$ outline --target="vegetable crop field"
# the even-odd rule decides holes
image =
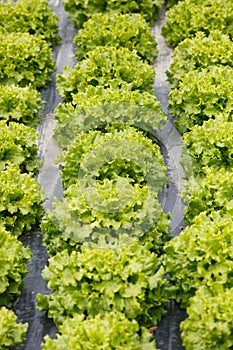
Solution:
[[[233,0],[100,0],[16,0],[0,0],[0,289],[0,349],[19,350],[102,350],[222,350],[233,349],[233,118]]]

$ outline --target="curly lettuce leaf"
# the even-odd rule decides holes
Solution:
[[[27,85],[37,88],[43,87],[47,82],[51,80],[50,77],[51,73],[55,71],[56,65],[52,55],[52,50],[41,36],[37,36],[27,33],[0,33],[0,85],[18,84],[19,86],[24,87]]]
[[[220,114],[215,118],[204,122],[202,126],[197,125],[193,127],[191,131],[184,134],[182,138],[184,145],[184,149],[192,160],[192,169],[194,174],[199,174],[197,173],[205,174],[205,168],[212,167],[219,170],[223,167],[229,170],[232,170],[233,160],[233,154],[232,131],[233,122],[231,120],[228,114]]]
[[[209,68],[204,68],[200,71],[191,71],[184,75],[177,88],[172,89],[169,95],[169,100],[168,104],[172,115],[176,117],[175,124],[179,131],[183,133],[191,130],[194,125],[202,125],[204,121],[213,118],[213,119],[222,113],[231,116],[233,105],[232,93],[233,85],[233,68],[229,66],[209,66]]]
[[[207,35],[214,30],[218,30],[224,34],[228,34],[231,35],[233,30],[233,4],[231,0],[205,0],[204,2],[201,0],[183,0],[185,1],[180,1],[174,6],[169,9],[166,14],[166,22],[162,28],[162,34],[165,38],[167,44],[174,48],[187,37],[193,37],[198,31],[202,31]]]
[[[185,212],[185,220],[188,224],[192,223],[195,217],[204,211],[208,214],[210,214],[215,211],[221,211],[222,215],[233,209],[233,171],[227,171],[224,167],[217,170],[213,168],[205,168],[205,177],[192,177],[185,182],[182,197],[183,200],[186,205]]]
[[[132,90],[146,91],[153,94],[153,85],[155,73],[154,68],[147,63],[144,63],[135,52],[132,52],[126,48],[121,48],[117,49],[113,47],[97,47],[88,53],[88,57],[80,62],[73,68],[66,66],[62,74],[57,74],[57,90],[62,99],[68,102],[72,100],[72,95],[81,91],[85,91],[90,86],[100,86],[106,88]]]
[[[94,49],[98,46],[109,46],[117,48],[124,47],[128,48],[131,51],[135,51],[141,58],[149,63],[153,63],[158,54],[157,45],[154,36],[150,33],[150,29],[144,18],[139,14],[117,14],[101,13],[93,16],[84,24],[83,28],[79,30],[74,39],[75,47],[75,54],[77,59],[80,60],[86,57],[86,53]]]
[[[9,122],[7,125],[7,122],[3,120],[0,120],[0,140],[1,144],[0,157],[0,172],[8,165],[17,165],[22,172],[38,172],[40,163],[38,159],[38,148],[36,142],[38,138],[37,132],[32,128],[25,125],[14,122]]]
[[[171,283],[174,283],[177,289],[176,300],[181,303],[181,306],[185,308],[190,304],[190,299],[201,286],[207,286],[215,293],[233,287],[233,278],[232,274],[233,264],[233,253],[232,249],[233,239],[233,231],[232,212],[224,215],[220,212],[216,211],[208,215],[204,211],[195,217],[192,224],[184,229],[178,236],[166,243],[164,248],[166,269],[170,276]]]
[[[124,235],[126,239],[133,237],[139,240],[141,245],[144,245],[147,249],[160,253],[164,243],[171,238],[169,214],[164,214],[154,192],[150,192],[148,188],[144,187],[142,189],[138,186],[130,186],[126,179],[120,178],[116,184],[111,181],[106,181],[102,184],[97,183],[95,187],[89,188],[86,192],[81,188],[74,184],[65,192],[66,198],[61,201],[55,200],[53,204],[54,209],[47,212],[42,221],[41,227],[43,234],[43,241],[50,255],[53,255],[65,249],[69,250],[78,249],[85,242],[93,242],[98,245],[99,239],[101,242],[101,246],[113,246],[118,243],[121,236]]]
[[[8,305],[12,301],[19,295],[23,285],[23,279],[28,271],[27,264],[31,257],[31,251],[29,247],[24,247],[22,243],[15,237],[5,230],[5,229],[1,222],[0,231],[0,306]],[[2,330],[3,331],[0,325],[0,335]],[[0,321],[1,319],[1,311],[0,313]],[[0,342],[1,345],[1,339]]]
[[[211,66],[233,66],[233,43],[229,35],[225,35],[219,31],[213,31],[208,36],[203,32],[197,32],[194,37],[184,39],[175,49],[173,55],[173,61],[170,66],[167,72],[168,80],[172,83],[172,87],[176,87],[183,78],[187,73],[194,70],[199,71],[204,68],[208,68]]]
[[[16,33],[16,32],[33,34],[34,35],[40,35],[48,44],[53,46],[58,44],[60,41],[58,34],[58,16],[54,15],[53,9],[48,7],[48,0],[19,0],[16,2],[10,0],[0,1],[0,32],[7,34],[8,33]]]
[[[5,307],[0,308],[0,347],[2,350],[6,350],[11,348],[13,346],[21,346],[25,337],[28,326],[27,322],[23,324],[21,323],[17,323],[17,318],[13,311],[9,310]]]
[[[54,116],[58,122],[55,127],[54,132],[54,137],[61,147],[66,148],[78,134],[92,130],[99,129],[103,130],[109,125],[121,124],[134,126],[150,136],[154,134],[156,129],[161,129],[167,120],[167,115],[162,111],[160,103],[152,94],[146,92],[122,90],[123,89],[105,89],[100,86],[98,87],[88,86],[85,92],[80,92],[72,95],[72,103],[60,103],[54,111]]]
[[[165,1],[166,9],[168,9],[175,5],[180,1],[184,1],[182,0],[167,0]]]
[[[141,350],[145,349],[150,350],[156,349],[156,343],[151,341],[151,336],[147,329],[143,327],[139,328],[138,323],[134,320],[128,320],[123,313],[115,312],[110,312],[103,316],[99,315],[89,319],[84,320],[84,315],[76,315],[70,319],[66,319],[63,325],[59,328],[60,334],[57,334],[57,338],[53,340],[47,336],[45,338],[45,343],[41,345],[43,350],[77,350],[83,347],[83,343],[88,348],[98,349],[103,348],[109,349],[130,350]]]
[[[157,324],[162,315],[166,313],[166,306],[170,297],[173,295],[173,290],[168,281],[164,275],[164,269],[162,260],[142,246],[137,242],[129,241],[127,245],[121,244],[113,248],[92,249],[91,246],[82,246],[78,252],[74,250],[69,254],[66,250],[49,259],[49,266],[45,267],[42,274],[44,279],[48,281],[48,287],[52,290],[52,294],[48,295],[37,294],[37,303],[39,310],[48,310],[48,316],[53,318],[58,325],[64,322],[65,318],[69,317],[73,317],[77,314],[84,314],[88,317],[92,318],[99,314],[104,315],[112,311],[124,312],[125,316],[129,319],[138,321],[141,326],[149,326]]]
[[[82,27],[85,21],[86,21],[94,15],[98,13],[115,13],[119,14],[132,13],[140,13],[146,20],[151,25],[159,16],[159,12],[161,7],[163,3],[163,0],[133,0],[129,1],[117,0],[96,0],[92,1],[88,0],[84,2],[80,0],[66,0],[63,2],[64,8],[68,13],[68,16],[72,21],[76,27]]]
[[[15,236],[19,236],[28,231],[40,220],[43,214],[43,208],[41,204],[44,200],[44,196],[32,173],[27,174],[27,173],[22,174],[17,166],[10,165],[0,172],[0,218],[5,227]]]
[[[214,293],[203,285],[197,292],[195,296],[191,299],[190,304],[187,310],[189,316],[186,320],[182,322],[180,326],[181,330],[181,336],[186,350],[196,350],[203,349],[207,350],[218,349],[232,349],[233,343],[233,329],[231,305],[233,304],[233,288],[230,288],[224,291],[218,293]]]
[[[159,146],[150,139],[144,136],[142,132],[132,127],[125,127],[122,131],[114,128],[109,128],[106,133],[99,131],[90,131],[89,133],[81,134],[77,137],[69,147],[67,151],[62,153],[58,159],[63,161],[62,172],[62,182],[65,189],[71,184],[75,184],[78,180],[83,181],[86,176],[99,180],[107,178],[112,179],[116,176],[124,177],[133,183],[137,183],[141,185],[146,184],[158,193],[167,183],[166,170]]]
[[[38,125],[40,121],[40,114],[42,107],[42,101],[40,92],[30,86],[23,87],[13,84],[5,86],[0,86],[0,120],[5,120],[8,122],[19,122],[29,126],[34,127]]]

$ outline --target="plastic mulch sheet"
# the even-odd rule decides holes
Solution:
[[[53,116],[54,109],[61,100],[57,94],[55,86],[57,73],[62,73],[64,66],[68,65],[75,66],[74,48],[73,39],[77,31],[68,19],[60,0],[51,0],[49,4],[60,18],[59,25],[62,42],[54,51],[54,58],[57,63],[57,72],[53,75],[51,83],[42,92],[42,98],[47,102],[44,108],[41,122],[37,130],[40,137],[39,145],[40,157],[43,163],[38,178],[47,197],[44,206],[45,210],[52,207],[54,197],[62,198],[62,190],[59,169],[54,161],[60,150],[52,136],[55,123]],[[36,308],[36,293],[49,294],[46,283],[41,276],[41,272],[46,264],[48,258],[46,250],[42,245],[41,233],[38,228],[24,239],[24,243],[32,249],[33,257],[29,265],[29,272],[25,278],[22,294],[12,308],[17,314],[19,321],[29,323],[27,338],[23,347],[17,349],[32,350],[39,350],[45,334],[55,337],[56,328],[52,320],[48,319],[45,312],[39,312]],[[180,136],[170,118],[161,132],[157,132],[157,137],[166,163],[169,185],[159,198],[165,212],[172,212],[172,234],[177,236],[183,227],[183,205],[179,198],[178,193],[182,185],[183,170],[179,163],[182,145],[180,140]],[[171,62],[171,56],[172,50],[166,46],[160,32],[162,26],[165,20],[165,7],[161,11],[160,18],[151,29],[158,43],[159,55],[155,62],[156,77],[154,87],[156,97],[160,101],[162,109],[169,115],[169,111],[167,106],[169,87],[165,73]],[[179,350],[183,349],[180,338],[179,329],[179,322],[185,318],[185,312],[172,301],[168,306],[168,314],[162,318],[155,336],[159,350]]]

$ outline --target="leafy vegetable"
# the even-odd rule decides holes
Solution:
[[[133,0],[129,1],[117,0],[96,0],[92,1],[88,0],[84,2],[80,0],[67,0],[63,3],[65,9],[68,13],[69,18],[73,21],[74,25],[78,27],[82,27],[83,23],[95,14],[98,13],[102,13],[106,12],[111,13],[140,13],[151,25],[159,16],[159,11],[163,3],[163,0]]]
[[[62,171],[62,178],[64,187],[69,189],[64,192],[66,198],[60,203],[57,199],[52,206],[56,209],[49,212],[42,222],[43,239],[51,255],[63,249],[70,249],[81,242],[88,241],[97,242],[100,238],[105,239],[110,243],[116,242],[120,235],[124,234],[136,237],[151,250],[160,251],[164,242],[170,238],[168,216],[164,214],[157,200],[157,194],[166,183],[166,169],[158,146],[140,132],[131,127],[125,127],[124,130],[111,128],[105,133],[98,131],[91,131],[77,137],[61,159],[64,163]]]
[[[184,1],[182,0],[167,0],[165,1],[166,7],[166,9],[168,9],[175,5],[180,1]]]
[[[233,208],[233,171],[226,171],[224,167],[222,169],[206,168],[205,170],[206,176],[200,179],[196,178],[190,178],[184,185],[183,202],[188,205],[185,210],[185,217],[186,221],[190,224],[193,220],[200,212],[204,211],[208,214],[214,211],[221,210],[222,213],[225,213]]]
[[[115,49],[114,47],[98,47],[88,53],[88,57],[80,62],[73,68],[66,66],[62,74],[57,74],[57,90],[60,96],[67,101],[72,101],[72,94],[86,90],[88,86],[100,86],[106,88],[133,90],[145,91],[153,93],[153,85],[155,72],[153,67],[141,60],[135,52],[131,52],[126,48]]]
[[[166,170],[159,146],[143,135],[143,133],[132,127],[125,127],[122,131],[114,128],[109,128],[106,133],[99,131],[90,131],[89,133],[81,134],[76,138],[65,153],[60,158],[64,163],[62,170],[62,177],[63,185],[66,189],[70,185],[80,181],[89,181],[89,185],[93,183],[92,179],[96,180],[113,179],[118,176],[127,178],[132,184],[137,183],[141,185],[148,184],[154,191],[159,192],[165,184],[167,184]]]
[[[28,174],[21,174],[19,168],[15,166],[8,166],[6,169],[0,172],[0,219],[8,231],[17,236],[18,236],[31,229],[32,225],[36,224],[39,219],[41,218],[43,211],[41,204],[44,199],[39,186],[36,182],[36,179],[32,177],[32,173]]]
[[[2,350],[6,350],[11,348],[13,346],[18,346],[22,345],[28,326],[28,324],[16,323],[17,318],[13,311],[6,309],[8,308],[2,307],[0,310],[0,347]]]
[[[173,238],[170,242],[166,243],[164,248],[165,254],[165,260],[167,271],[170,275],[171,282],[175,283],[177,290],[176,300],[181,303],[182,307],[187,307],[189,304],[189,300],[201,286],[208,286],[215,293],[223,290],[223,288],[233,288],[233,282],[232,274],[233,264],[233,253],[232,249],[233,239],[233,230],[232,213],[222,216],[222,214],[216,211],[208,215],[204,212],[193,219],[193,224],[182,231],[179,236]]]
[[[151,342],[151,336],[147,329],[144,328],[140,329],[142,335],[138,335],[139,327],[135,320],[130,321],[121,313],[117,313],[109,312],[103,317],[100,315],[90,319],[84,320],[84,315],[76,315],[71,319],[66,319],[64,323],[60,328],[60,333],[54,341],[47,336],[45,338],[45,343],[41,345],[43,350],[77,350],[82,348],[85,343],[86,348],[101,349],[99,348],[105,349],[134,350],[141,350],[146,349],[151,350],[156,349],[155,342]]]
[[[171,91],[169,97],[169,107],[172,115],[178,117],[175,123],[180,132],[185,132],[191,129],[195,124],[202,125],[203,121],[215,117],[222,112],[223,112],[231,116],[233,107],[232,91],[233,87],[233,68],[226,66],[211,66],[200,71],[191,71],[184,75],[184,76],[178,87]]]
[[[217,294],[213,293],[207,288],[204,286],[198,290],[196,294],[192,299],[187,311],[188,311],[189,317],[181,323],[182,336],[184,347],[188,350],[196,350],[203,349],[207,350],[218,349],[231,349],[233,345],[233,333],[232,314],[230,305],[233,305],[233,288]]]
[[[233,4],[231,0],[205,0],[204,2],[201,0],[183,0],[185,1],[180,1],[166,12],[166,22],[162,29],[162,34],[165,38],[166,43],[172,47],[176,46],[187,37],[193,37],[198,31],[202,31],[208,36],[212,30],[218,30],[222,32],[222,34],[232,34],[233,28]]]
[[[62,324],[67,317],[73,317],[77,314],[84,314],[88,317],[94,317],[98,314],[103,315],[111,311],[116,311],[123,312],[128,319],[138,321],[141,326],[150,326],[156,324],[161,317],[166,312],[165,308],[170,297],[173,293],[169,283],[168,279],[164,278],[164,269],[161,259],[136,242],[131,241],[126,245],[120,245],[114,248],[93,249],[83,246],[80,252],[73,250],[70,256],[66,250],[49,259],[49,266],[45,267],[42,274],[44,279],[48,281],[48,287],[52,290],[52,294],[45,296],[38,294],[37,298],[37,302],[39,310],[48,310],[48,316],[53,318],[57,324]]]
[[[13,122],[8,123],[3,120],[0,123],[0,141],[1,145],[0,156],[0,171],[4,169],[6,165],[14,164],[19,166],[22,172],[30,172],[28,171],[36,172],[39,168],[39,161],[37,155],[38,148],[36,142],[38,135],[34,129],[19,123]]]
[[[223,65],[224,66],[233,66],[233,43],[229,35],[225,35],[217,31],[218,32],[213,32],[206,36],[204,32],[197,32],[194,37],[183,40],[175,49],[173,55],[173,61],[170,66],[168,71],[166,72],[169,80],[173,85],[173,87],[178,85],[181,80],[183,79],[184,75],[193,70],[197,70],[199,71],[204,68],[208,68],[211,66]]]
[[[138,185],[132,186],[125,178],[118,178],[115,182],[106,179],[103,183],[97,182],[95,187],[89,187],[86,191],[77,185],[73,185],[65,192],[66,198],[59,202],[56,198],[53,204],[54,210],[48,211],[43,219],[42,224],[43,240],[51,256],[65,249],[69,250],[78,249],[81,243],[91,241],[97,244],[101,239],[101,246],[116,244],[121,236],[132,237],[137,238],[141,244],[152,251],[160,252],[164,242],[170,239],[169,229],[170,229],[169,215],[164,213],[156,197],[156,193],[152,192],[145,185],[142,189]]]
[[[150,33],[150,29],[144,18],[139,14],[119,14],[99,13],[90,18],[84,25],[83,29],[80,29],[75,37],[74,42],[76,45],[75,49],[76,57],[79,60],[84,58],[88,52],[94,49],[98,46],[113,46],[116,48],[125,47],[132,51],[136,51],[139,56],[146,61],[153,63],[158,54],[157,45],[154,36]]]
[[[11,85],[1,86],[0,84],[0,119],[3,119],[7,121],[21,122],[29,126],[33,127],[39,124],[40,119],[39,115],[41,111],[41,106],[42,102],[40,93],[35,89],[30,86],[24,87],[19,87],[18,85],[10,84]]]
[[[23,279],[26,274],[28,270],[26,265],[29,260],[31,256],[31,252],[29,248],[24,247],[22,243],[15,237],[5,230],[1,221],[0,228],[0,306],[7,305],[17,296],[19,295],[23,284]],[[1,319],[3,315],[0,310],[0,335],[2,334],[3,340],[6,336],[5,331],[1,326],[1,322],[5,321]],[[8,335],[10,339],[10,331]],[[2,339],[0,336],[0,344]],[[6,330],[9,331],[9,328]]]
[[[52,57],[52,50],[45,41],[41,37],[25,33],[0,33],[0,81],[1,85],[17,84],[22,87],[31,84],[31,86],[38,88],[44,86],[50,79],[49,75],[55,71],[56,65]]]
[[[113,125],[117,123],[131,125],[140,129],[146,134],[153,135],[155,130],[162,128],[167,120],[167,116],[162,110],[159,102],[153,95],[146,92],[135,91],[105,89],[100,86],[98,87],[88,86],[86,90],[73,95],[72,103],[60,103],[54,111],[54,115],[58,122],[54,130],[54,137],[58,142],[61,147],[66,147],[79,133],[88,131],[92,129],[103,129],[108,125]]]
[[[19,0],[15,2],[11,0],[0,1],[0,32],[7,34],[10,33],[21,32],[27,32],[31,34],[41,35],[50,45],[54,45],[58,44],[60,40],[58,36],[58,17],[53,14],[53,9],[48,7],[48,0]]]
[[[70,146],[68,150],[59,160],[65,161],[62,171],[63,186],[68,189],[65,193],[66,198],[60,203],[57,199],[52,206],[56,209],[49,211],[42,224],[44,241],[50,253],[53,254],[66,248],[70,250],[74,246],[85,241],[92,241],[97,242],[101,238],[105,238],[109,243],[116,242],[120,235],[124,234],[136,237],[151,250],[159,251],[166,240],[170,238],[169,231],[168,215],[164,214],[157,200],[157,194],[167,182],[165,168],[159,147],[137,130],[131,127],[124,127],[123,131],[118,125],[118,128],[106,128],[105,132],[95,131],[79,135]]]
[[[228,116],[221,114],[215,118],[204,122],[202,126],[194,126],[190,132],[183,135],[183,142],[188,154],[192,157],[193,161],[193,172],[195,173],[200,172],[205,173],[205,167],[213,167],[217,169],[224,167],[228,169],[232,169],[233,161],[233,151],[232,130],[233,122],[228,120]]]

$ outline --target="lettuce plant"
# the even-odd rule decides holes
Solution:
[[[140,13],[151,25],[159,16],[159,12],[161,7],[163,3],[163,0],[133,0],[129,1],[117,0],[96,0],[92,1],[88,0],[84,2],[80,0],[67,0],[63,2],[64,8],[68,13],[69,18],[70,18],[76,27],[82,27],[85,21],[86,21],[96,13],[105,13],[103,12],[112,13]]]
[[[186,350],[196,350],[203,349],[207,350],[218,349],[232,349],[233,343],[233,329],[232,314],[230,306],[233,304],[233,288],[230,288],[224,291],[218,293],[214,293],[204,286],[199,289],[194,297],[190,301],[190,305],[187,310],[189,317],[181,323],[180,328],[181,326],[183,344]]]
[[[169,216],[164,214],[157,198],[158,193],[167,182],[166,170],[159,147],[135,128],[125,126],[124,129],[110,128],[104,133],[100,131],[92,131],[79,135],[60,158],[63,162],[62,179],[66,198],[61,202],[55,201],[53,205],[55,210],[49,211],[42,224],[44,241],[50,253],[61,249],[71,247],[86,241],[98,242],[99,238],[105,238],[110,243],[117,241],[120,235],[128,235],[136,237],[151,250],[160,251],[163,244],[169,237]]]
[[[38,148],[36,142],[38,136],[35,129],[29,127],[19,123],[15,122],[9,122],[9,124],[3,119],[0,123],[0,138],[1,142],[0,161],[0,171],[4,169],[6,165],[14,164],[20,167],[22,172],[34,172],[38,171],[39,167],[39,161],[37,156]]]
[[[42,37],[37,36],[27,33],[16,33],[0,33],[0,79],[1,85],[17,84],[22,87],[30,85],[36,88],[43,87],[50,79],[50,74],[55,71],[56,67],[55,61],[53,59],[52,54],[52,50]]]
[[[31,251],[28,247],[24,247],[23,244],[8,232],[5,229],[1,221],[0,228],[0,264],[1,268],[0,283],[0,306],[8,305],[12,300],[18,296],[23,285],[23,279],[27,272],[28,271],[27,264],[30,259],[31,255]],[[6,336],[5,332],[1,326],[1,322],[5,322],[1,319],[3,315],[0,310],[0,336],[2,331],[3,340]],[[2,338],[1,336],[0,338],[0,345]],[[10,339],[10,331],[8,335]]]
[[[204,211],[209,214],[215,211],[221,210],[223,214],[233,209],[233,171],[227,171],[224,167],[220,169],[215,170],[212,166],[211,168],[205,168],[205,177],[197,178],[198,177],[191,178],[184,184],[184,188],[182,197],[185,204],[187,205],[185,209],[185,219],[188,224],[192,223],[193,219],[200,213]]]
[[[48,281],[48,287],[52,290],[52,294],[48,295],[37,294],[37,303],[39,310],[48,310],[48,316],[54,319],[57,325],[62,324],[67,317],[73,317],[77,314],[84,314],[88,317],[92,318],[99,314],[103,315],[112,311],[116,311],[123,312],[128,319],[137,321],[142,326],[149,326],[157,324],[162,315],[166,313],[166,306],[170,297],[173,295],[173,290],[164,276],[165,271],[162,260],[135,241],[130,241],[125,245],[121,244],[113,248],[92,249],[91,247],[82,246],[79,251],[73,250],[70,255],[66,250],[49,259],[49,266],[45,267],[42,273],[44,279]]]
[[[231,97],[233,86],[233,68],[228,66],[211,66],[208,68],[203,69],[200,71],[191,71],[185,74],[178,87],[171,90],[169,97],[169,107],[172,115],[177,117],[175,123],[179,130],[182,133],[190,130],[195,124],[202,125],[203,121],[213,118],[222,112],[226,114],[231,115],[233,107],[233,101]]]
[[[128,320],[123,313],[109,312],[104,316],[98,315],[93,318],[85,320],[83,315],[76,315],[72,318],[66,319],[63,325],[59,328],[60,334],[58,334],[56,339],[52,339],[47,336],[45,338],[45,343],[41,345],[43,350],[77,350],[82,348],[84,343],[87,348],[100,349],[137,350],[141,350],[145,349],[150,350],[156,350],[156,343],[151,341],[151,336],[147,329],[143,327],[141,329],[135,320]],[[139,330],[141,334],[139,336]]]
[[[0,84],[0,119],[6,120],[8,122],[12,121],[17,122],[23,123],[29,126],[34,127],[38,125],[40,121],[40,116],[42,101],[40,93],[35,89],[30,86],[22,87],[17,85],[11,84],[5,86]]]
[[[166,43],[174,48],[187,37],[193,37],[198,31],[202,31],[208,36],[212,30],[218,30],[225,34],[232,34],[233,28],[233,4],[231,0],[205,0],[204,2],[201,0],[187,0],[183,1],[179,1],[176,6],[171,7],[166,14],[166,22],[162,29],[162,34],[165,38]]]
[[[135,52],[132,52],[126,48],[115,49],[114,47],[98,47],[88,53],[88,57],[80,62],[73,68],[66,66],[62,74],[57,74],[57,90],[62,99],[68,101],[72,101],[72,94],[86,90],[88,86],[100,86],[106,88],[133,90],[145,91],[153,93],[153,85],[155,73],[153,68],[148,63],[144,63]]]
[[[186,74],[191,71],[196,70],[200,71],[204,68],[209,68],[209,66],[217,66],[221,65],[226,66],[233,66],[233,43],[229,35],[225,35],[218,31],[210,33],[207,37],[204,32],[197,32],[194,37],[183,40],[175,49],[173,55],[173,61],[170,66],[167,72],[168,80],[172,83],[173,87],[176,87]]]
[[[58,44],[60,40],[58,34],[58,17],[53,14],[53,9],[48,7],[48,0],[19,0],[15,2],[11,0],[0,1],[0,32],[7,34],[8,33],[14,33],[16,32],[33,34],[40,35],[46,40],[49,45],[54,45]]]
[[[154,134],[155,130],[162,128],[167,120],[167,116],[162,110],[159,102],[153,95],[146,92],[122,90],[123,89],[106,89],[99,87],[88,86],[86,90],[73,95],[72,103],[60,103],[54,111],[54,115],[58,122],[55,127],[54,132],[54,137],[61,147],[67,147],[71,142],[79,133],[88,131],[92,129],[105,129],[107,125],[125,124],[133,126],[141,130],[150,137]]]
[[[17,166],[12,165],[7,167],[2,171],[0,173],[0,181],[1,185],[0,190],[0,218],[5,227],[14,235],[19,236],[31,229],[32,226],[36,224],[43,214],[43,209],[41,205],[44,199],[40,187],[37,183],[32,173],[28,174],[26,173],[22,174]]]
[[[115,48],[126,47],[131,51],[135,51],[141,58],[149,63],[153,63],[158,54],[157,45],[154,36],[150,33],[150,29],[144,18],[139,14],[118,14],[120,15],[105,13],[106,14],[100,13],[92,17],[85,23],[83,28],[79,30],[74,39],[74,43],[76,44],[75,51],[76,58],[79,60],[84,58],[88,52],[94,49],[98,46],[114,46]]]
[[[41,227],[43,234],[43,241],[50,255],[53,255],[65,249],[69,250],[78,249],[85,242],[93,242],[97,245],[106,246],[114,246],[119,240],[121,236],[127,237],[133,237],[139,240],[141,245],[144,245],[147,249],[160,253],[164,243],[170,239],[170,227],[169,214],[164,213],[156,197],[156,193],[151,191],[147,186],[141,188],[137,185],[133,186],[124,178],[119,178],[114,182],[111,180],[106,180],[91,187],[85,190],[77,185],[72,185],[65,192],[66,198],[61,201],[55,199],[53,205],[54,209],[47,212],[42,221]]]
[[[166,9],[168,9],[175,5],[180,1],[184,1],[182,0],[167,0],[165,1]]]
[[[207,286],[215,293],[224,289],[233,287],[233,279],[232,275],[233,263],[233,252],[232,248],[233,240],[233,230],[232,213],[223,215],[216,211],[208,215],[204,212],[195,217],[191,226],[186,227],[178,236],[166,243],[164,248],[165,254],[165,261],[168,274],[169,272],[171,282],[175,284],[177,289],[177,293],[176,297],[177,301],[181,303],[182,307],[186,307],[190,304],[190,299],[201,286]]]
[[[213,167],[217,169],[224,167],[231,170],[233,163],[233,152],[232,133],[232,129],[233,123],[228,115],[220,114],[215,119],[211,119],[204,122],[202,126],[197,125],[193,127],[190,132],[184,134],[182,138],[186,151],[192,159],[193,163],[193,172],[196,173],[200,172],[205,174],[205,167]]]
[[[166,170],[159,146],[143,135],[143,133],[132,127],[124,127],[123,130],[111,127],[104,133],[100,131],[91,130],[90,132],[80,134],[69,147],[67,151],[60,155],[60,159],[64,163],[62,169],[62,181],[64,188],[79,181],[91,180],[90,185],[93,178],[100,181],[106,179],[114,179],[118,176],[123,177],[133,184],[138,184],[142,186],[146,184],[158,193],[167,183]]]
[[[5,306],[0,309],[0,347],[2,350],[6,350],[11,348],[13,346],[18,346],[22,345],[28,326],[28,324],[17,323],[17,318],[13,311],[12,310],[8,310]]]

